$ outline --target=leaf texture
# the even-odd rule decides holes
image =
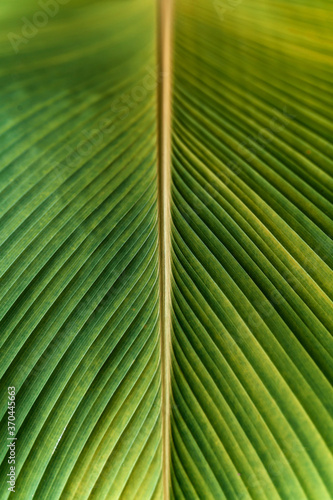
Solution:
[[[231,1],[176,0],[175,5],[172,176],[172,292],[173,326],[172,338],[171,471],[172,497],[178,499],[250,499],[327,500],[333,498],[332,344],[332,173],[332,38],[328,21],[332,14],[332,5],[329,1],[298,2],[255,0]]]
[[[171,498],[191,500],[332,500],[333,441],[332,246],[332,36],[328,20],[333,12],[329,0],[174,0],[172,124],[172,239],[171,454]],[[2,111],[0,121],[0,367],[1,433],[3,444],[8,438],[8,386],[16,389],[16,493],[17,499],[69,499],[154,500],[162,497],[162,456],[161,433],[161,379],[160,348],[169,344],[160,338],[160,318],[157,192],[157,130],[167,129],[156,103],[158,82],[155,4],[150,0],[46,0],[3,1],[0,22],[0,91]],[[8,448],[0,446],[0,500],[8,498]]]
[[[1,102],[0,240],[1,354],[1,432],[3,442],[7,442],[7,386],[16,387],[16,498],[20,499],[153,498],[161,498],[160,347],[158,328],[158,245],[156,194],[156,100],[155,7],[150,0],[119,2],[74,0],[46,2],[49,11],[29,0],[16,3],[5,0],[2,4],[0,56]],[[9,498],[7,448],[1,447],[0,499]]]

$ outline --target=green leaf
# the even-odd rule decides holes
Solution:
[[[173,134],[172,241],[173,272],[172,451],[172,497],[179,499],[329,499],[333,497],[332,422],[333,345],[332,340],[332,145],[328,142],[332,132],[331,112],[328,106],[332,99],[328,15],[333,10],[329,2],[267,2],[263,0],[224,3],[223,19],[217,2],[178,0],[175,7]]]
[[[102,1],[98,3],[71,0],[66,6],[55,2],[58,12],[30,38],[25,37],[16,55],[7,38],[1,44],[1,215],[1,427],[1,498],[8,498],[7,427],[8,385],[16,388],[16,498],[54,499],[59,498],[160,498],[161,478],[160,384],[158,317],[158,272],[156,181],[156,125],[155,14],[151,1],[123,3]],[[44,11],[29,0],[18,4],[7,3],[1,26],[20,34],[26,24],[32,31]]]
[[[328,500],[333,499],[333,380],[332,124],[332,36],[328,20],[333,12],[329,0],[275,0],[173,0],[173,40],[169,30],[170,0],[161,0],[158,14],[153,0],[46,0],[2,1],[0,20],[0,98],[2,111],[0,121],[0,409],[1,421],[0,500],[10,497],[10,469],[15,451],[15,494],[17,499],[121,499]]]

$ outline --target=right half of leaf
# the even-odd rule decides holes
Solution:
[[[178,499],[250,499],[327,500],[333,497],[332,422],[333,399],[332,286],[332,150],[332,61],[329,19],[333,15],[330,1],[207,0],[176,0],[175,12],[173,111],[172,207],[173,321],[172,344],[171,462],[172,496]]]

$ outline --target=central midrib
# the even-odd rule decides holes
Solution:
[[[162,443],[163,455],[162,459],[163,491],[164,499],[169,499],[170,479],[170,379],[171,367],[170,363],[171,337],[170,303],[171,299],[171,240],[170,236],[171,230],[170,198],[171,184],[171,76],[172,12],[172,0],[158,0],[158,83],[158,193],[159,239],[159,266],[160,288],[160,319],[161,353],[162,406]]]

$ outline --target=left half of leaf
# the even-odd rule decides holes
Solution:
[[[152,0],[124,1],[51,0],[14,2],[3,0],[0,20],[1,100],[0,142],[0,233],[1,405],[1,500],[9,497],[8,444],[15,435],[15,490],[17,499],[150,499],[161,498],[160,346],[158,323],[158,253],[156,159],[156,101],[157,81],[155,45],[155,10]],[[15,387],[15,434],[8,434],[8,387]]]

